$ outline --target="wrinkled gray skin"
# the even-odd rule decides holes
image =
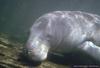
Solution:
[[[29,38],[26,45],[26,49],[28,50],[28,54],[31,59],[37,61],[42,61],[46,59],[47,57],[48,52],[53,51],[51,52],[64,53],[70,52],[76,49],[79,49],[84,52],[88,54],[98,60],[100,60],[100,37],[100,16],[94,14],[78,11],[53,11],[55,12],[48,13],[44,15],[37,19],[33,25],[30,30],[30,33]]]

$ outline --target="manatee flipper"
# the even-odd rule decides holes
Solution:
[[[100,47],[94,44],[94,43],[90,41],[86,41],[82,44],[81,44],[79,48],[94,58],[100,61]]]

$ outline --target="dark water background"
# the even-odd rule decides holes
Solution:
[[[24,41],[27,39],[28,35],[28,33],[29,29],[37,18],[42,15],[48,12],[54,11],[57,10],[76,10],[80,11],[79,10],[92,13],[99,14],[100,16],[100,0],[0,0],[0,33],[6,33],[10,35],[15,39],[17,40]]]

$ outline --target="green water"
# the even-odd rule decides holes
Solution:
[[[12,36],[13,38],[21,40],[26,40],[26,37],[27,39],[29,29],[37,18],[43,14],[45,14],[45,13],[57,10],[79,10],[88,12],[95,13],[100,15],[100,0],[0,0],[0,33],[6,33]]]

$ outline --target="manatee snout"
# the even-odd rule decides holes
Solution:
[[[40,61],[38,62],[44,61],[47,57],[48,52],[49,48],[47,44],[45,43],[47,42],[45,42],[40,39],[36,37],[34,38],[33,39],[33,40],[27,43],[29,44],[25,45],[28,47],[26,47],[27,49],[29,58],[34,61]]]

